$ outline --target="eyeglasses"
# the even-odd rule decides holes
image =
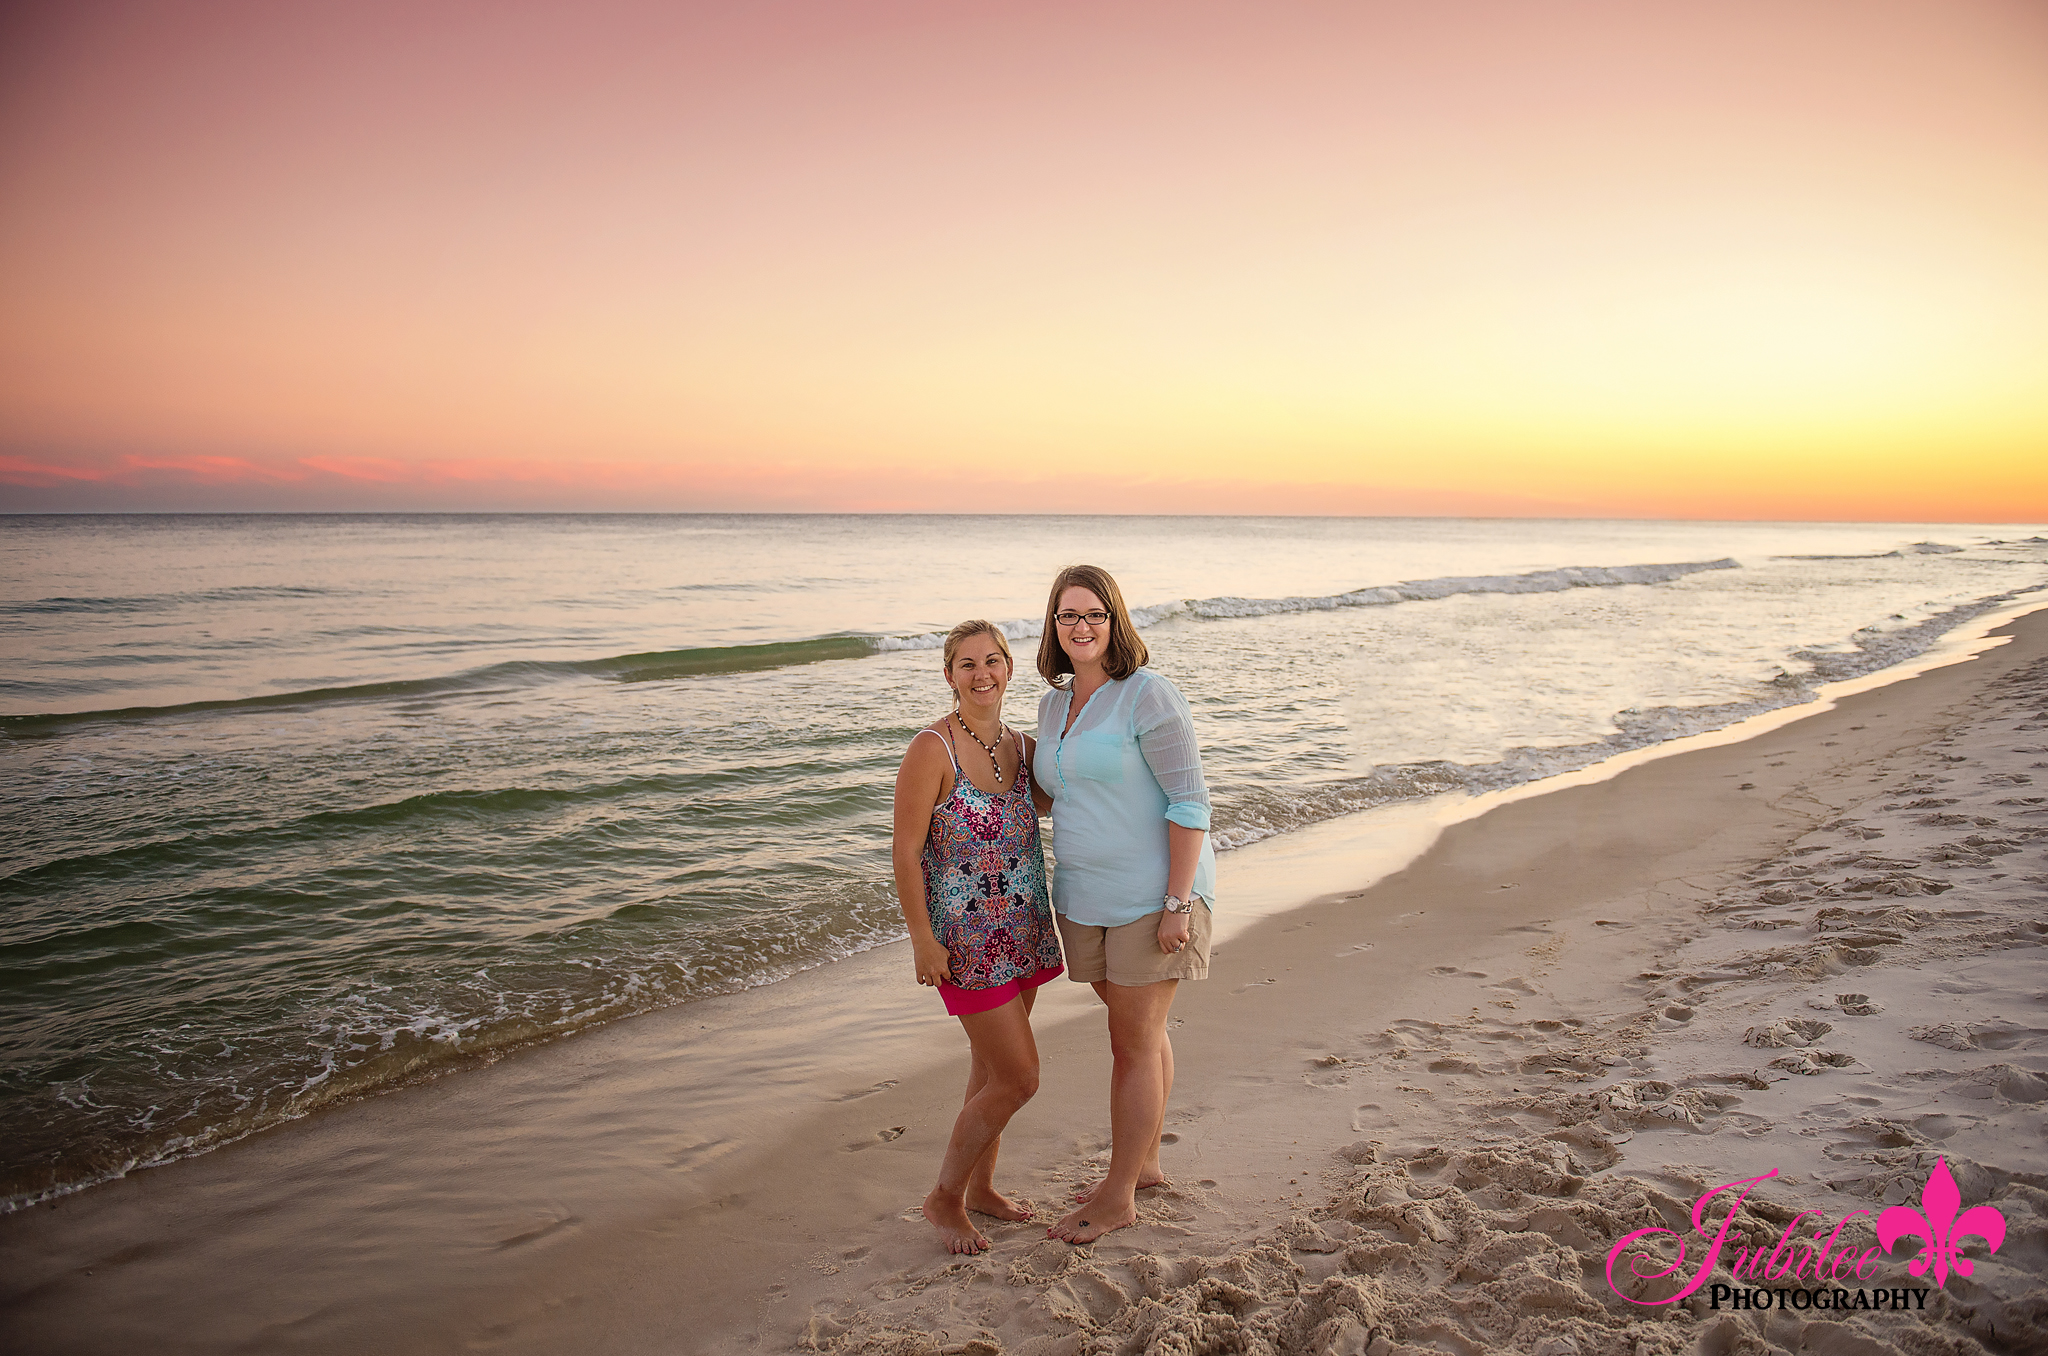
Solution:
[[[1084,621],[1092,627],[1102,627],[1110,621],[1110,615],[1107,611],[1097,610],[1086,612],[1062,611],[1055,614],[1053,619],[1059,627],[1070,628]]]

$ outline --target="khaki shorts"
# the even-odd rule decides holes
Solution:
[[[1190,938],[1178,953],[1162,952],[1157,939],[1163,909],[1125,925],[1106,927],[1074,922],[1063,916],[1056,917],[1071,980],[1090,983],[1102,980],[1125,986],[1141,986],[1171,979],[1202,979],[1208,977],[1212,915],[1207,902],[1197,898],[1190,916]]]

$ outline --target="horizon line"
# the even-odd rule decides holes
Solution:
[[[0,510],[0,519],[18,518],[173,517],[180,518],[521,517],[818,517],[913,518],[1291,519],[1422,521],[1639,522],[1761,525],[1769,524],[1806,525],[2048,526],[2048,519],[1988,519],[1857,517],[1827,518],[1767,517],[1678,517],[1642,514],[1383,513],[1369,514],[1290,512],[1237,513],[1223,512],[1126,513],[1042,511],[983,512],[912,509],[779,510],[775,509],[305,509],[86,509]]]

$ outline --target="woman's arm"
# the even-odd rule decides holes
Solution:
[[[1169,852],[1167,893],[1189,900],[1210,820],[1210,803],[1189,707],[1173,684],[1155,675],[1133,709],[1141,753],[1168,801],[1166,828]],[[1174,951],[1189,938],[1191,920],[1188,914],[1164,913],[1159,928],[1159,943],[1163,951]]]
[[[1141,755],[1168,801],[1165,816],[1169,823],[1204,832],[1210,827],[1211,806],[1189,706],[1171,682],[1147,672],[1149,680],[1137,696],[1131,716]]]
[[[1169,854],[1168,893],[1182,900],[1189,900],[1206,832],[1170,822],[1167,826]],[[1162,951],[1170,953],[1178,950],[1190,937],[1191,915],[1187,913],[1163,912],[1158,931],[1158,942]]]
[[[921,736],[913,739],[900,765],[895,785],[892,860],[899,903],[913,944],[916,978],[921,985],[951,981],[948,952],[932,932],[926,905],[921,853],[929,832],[932,813],[941,798],[951,766],[941,747],[924,747]]]
[[[1167,892],[1181,899],[1188,899],[1191,893],[1206,833],[1200,830],[1169,822],[1167,826],[1169,861]]]
[[[1036,813],[1041,816],[1050,815],[1054,799],[1038,783],[1035,776],[1035,757],[1036,741],[1028,734],[1024,739],[1025,772],[1029,777],[1030,792]]]

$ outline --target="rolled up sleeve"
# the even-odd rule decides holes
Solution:
[[[1202,768],[1190,709],[1183,695],[1169,682],[1155,675],[1138,697],[1133,714],[1141,755],[1168,799],[1165,817],[1171,823],[1206,832],[1211,824],[1211,804]]]

